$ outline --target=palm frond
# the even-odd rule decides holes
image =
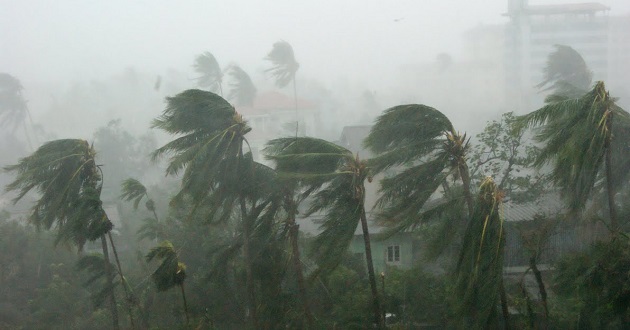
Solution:
[[[555,50],[548,56],[546,65],[543,69],[543,81],[536,86],[544,91],[553,90],[556,95],[570,95],[577,91],[579,94],[583,94],[592,82],[592,74],[581,55],[571,47],[564,45],[555,45]],[[580,95],[572,95],[574,97]]]
[[[145,258],[147,262],[151,262],[154,259],[162,260],[157,269],[152,273],[151,277],[155,284],[158,291],[165,291],[177,285],[181,285],[184,281],[186,277],[186,267],[184,263],[180,262],[177,254],[171,242],[167,241],[163,241],[159,246],[152,248]]]
[[[462,248],[455,272],[456,278],[455,286],[457,313],[462,322],[461,326],[468,328],[485,328],[490,327],[497,322],[500,285],[502,280],[503,256],[505,241],[505,232],[502,218],[500,214],[502,196],[491,178],[486,178],[480,186],[475,208],[464,235]]]
[[[256,96],[257,90],[250,77],[243,69],[236,65],[233,65],[227,70],[230,77],[230,86],[231,88],[228,94],[227,98],[234,101],[237,106],[252,106]]]
[[[275,81],[276,86],[282,88],[289,84],[295,77],[296,72],[299,68],[299,64],[295,60],[293,48],[287,41],[279,41],[273,44],[273,48],[265,58],[265,60],[271,61],[272,67],[265,71],[271,74]]]
[[[133,201],[134,209],[137,209],[140,202],[146,195],[147,191],[145,186],[136,179],[132,178],[128,178],[122,182],[121,187],[122,192],[119,198],[125,201]]]
[[[221,86],[223,75],[223,73],[215,57],[209,52],[205,52],[202,54],[197,56],[193,65],[194,70],[200,75],[197,79],[197,82],[200,87],[207,88],[211,91],[215,92],[219,92],[221,90]]]

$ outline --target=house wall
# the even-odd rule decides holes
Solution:
[[[376,273],[384,272],[388,266],[392,266],[399,267],[403,269],[410,269],[413,265],[414,258],[413,251],[413,241],[410,233],[398,233],[384,240],[379,240],[379,234],[371,235],[371,246],[373,263]],[[349,249],[350,252],[354,254],[360,254],[363,259],[365,258],[365,249],[364,240],[362,235],[355,235]],[[400,246],[400,261],[396,262],[388,262],[387,259],[389,246]]]

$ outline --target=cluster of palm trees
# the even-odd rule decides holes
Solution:
[[[390,232],[411,230],[438,218],[462,229],[458,243],[460,250],[454,269],[457,323],[463,327],[481,328],[510,323],[502,274],[505,231],[500,209],[504,194],[491,178],[487,178],[477,187],[473,187],[467,162],[471,140],[458,131],[444,114],[430,106],[416,104],[396,106],[386,110],[376,121],[364,143],[376,155],[371,159],[362,159],[345,148],[327,141],[311,137],[287,137],[270,140],[264,152],[273,167],[254,159],[247,138],[251,130],[246,121],[226,99],[210,91],[191,89],[167,98],[166,109],[151,125],[174,136],[173,140],[154,151],[153,159],[167,159],[166,174],[181,177],[181,185],[171,203],[188,203],[190,216],[203,211],[210,224],[224,223],[237,215],[238,233],[229,250],[240,251],[245,269],[246,315],[252,328],[261,328],[257,312],[262,304],[254,277],[254,266],[261,254],[252,248],[253,239],[262,237],[265,245],[286,242],[298,284],[305,329],[315,327],[308,296],[307,275],[315,277],[339,266],[359,224],[362,228],[375,325],[385,326],[372,260],[365,200],[365,184],[385,171],[393,174],[381,179],[375,220],[390,227]],[[574,210],[580,210],[602,189],[606,191],[611,234],[619,233],[620,224],[616,215],[615,193],[625,178],[618,169],[626,168],[628,147],[615,139],[630,128],[630,116],[615,104],[602,82],[577,96],[567,92],[568,80],[556,77],[556,89],[544,107],[517,119],[520,129],[541,126],[534,138],[544,146],[536,162],[539,167],[551,163],[553,180]],[[86,141],[68,139],[48,142],[17,164],[4,168],[17,176],[6,190],[18,191],[17,202],[33,189],[40,194],[28,219],[40,228],[57,230],[59,242],[73,243],[81,251],[86,242],[101,239],[104,264],[99,269],[106,280],[114,328],[118,327],[113,278],[118,274],[129,304],[129,317],[133,324],[132,304],[136,300],[127,285],[118,261],[116,268],[110,264],[108,243],[117,258],[111,234],[112,224],[102,206],[100,195],[103,177],[94,159],[95,151]],[[184,285],[186,269],[172,244],[163,242],[145,256],[149,260],[156,258],[163,260],[152,276],[160,291],[179,285],[186,309]],[[301,217],[322,214],[321,231],[313,241],[310,255],[318,266],[316,271],[305,272],[298,243],[298,210],[303,203],[308,210]],[[212,54],[206,53],[197,59],[198,71],[204,73],[200,80],[206,87],[221,89],[222,72]],[[134,201],[136,208],[142,198],[147,198],[147,209],[156,210],[140,182],[129,180],[123,184],[123,198]],[[285,85],[294,78],[298,65],[294,60],[272,72]],[[269,59],[288,53],[283,44],[276,44]]]

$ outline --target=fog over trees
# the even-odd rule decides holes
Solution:
[[[401,1],[388,5],[371,2],[304,2],[164,3],[10,2],[0,0],[4,19],[0,21],[0,225],[0,329],[471,329],[624,329],[630,322],[630,141],[630,64],[630,39],[614,33],[630,25],[630,5],[623,1],[571,5],[560,1],[492,1],[481,3]],[[606,64],[577,41],[545,45],[533,34],[530,66],[520,67],[510,53],[512,29],[520,23],[548,29],[559,21],[561,17],[595,29],[607,21]]]

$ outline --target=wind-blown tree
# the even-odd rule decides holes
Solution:
[[[250,77],[244,70],[237,65],[231,65],[227,71],[230,78],[229,84],[230,88],[227,97],[228,100],[232,100],[237,106],[252,106],[256,96],[257,90]]]
[[[192,203],[192,214],[203,204],[209,209],[208,219],[219,222],[228,220],[235,208],[240,211],[240,223],[242,239],[242,252],[245,260],[247,295],[249,315],[252,325],[257,328],[257,319],[252,268],[252,261],[254,257],[250,248],[250,239],[256,220],[270,205],[270,200],[262,197],[274,197],[272,181],[267,179],[272,175],[273,171],[253,161],[251,153],[243,151],[247,143],[245,135],[252,130],[243,119],[227,101],[212,92],[197,90],[188,90],[167,99],[167,106],[162,115],[153,121],[153,126],[164,130],[179,137],[153,152],[153,158],[170,155],[169,164],[166,170],[166,175],[176,175],[183,170],[181,188],[174,198],[174,203],[189,197]]]
[[[461,322],[459,326],[472,329],[497,328],[499,324],[499,314],[497,306],[503,293],[498,283],[502,282],[503,259],[505,240],[505,233],[500,212],[502,194],[489,176],[480,186],[477,201],[464,235],[463,246],[460,253],[455,272],[456,278],[455,286],[456,314]],[[509,320],[505,319],[506,325]]]
[[[160,221],[155,208],[155,201],[149,197],[146,187],[139,181],[133,178],[128,178],[122,182],[120,199],[126,201],[133,201],[133,206],[136,211],[142,199],[146,199],[145,206],[148,211],[152,212],[153,219],[149,218],[139,230],[142,235],[146,234],[147,229],[151,228],[154,231],[159,228]],[[159,236],[155,235],[154,238],[157,240]],[[140,238],[145,238],[144,236]]]
[[[264,59],[270,61],[272,65],[266,72],[269,72],[274,79],[277,87],[282,88],[286,86],[291,82],[293,83],[296,123],[296,136],[298,131],[298,103],[297,99],[296,74],[299,68],[299,64],[295,59],[293,48],[287,41],[279,41],[274,43],[272,49]]]
[[[11,129],[14,134],[19,125],[23,125],[26,139],[31,149],[33,148],[26,126],[26,118],[30,118],[30,114],[28,111],[27,103],[22,94],[23,87],[18,79],[7,73],[0,73],[0,127],[7,127]]]
[[[546,102],[555,102],[559,97],[577,98],[587,92],[592,82],[592,73],[581,55],[571,47],[563,45],[555,45],[555,51],[549,54],[546,65],[543,69],[543,81],[536,86],[544,92],[551,91],[551,94],[546,98]]]
[[[630,115],[615,104],[615,99],[606,91],[604,83],[600,81],[589,92],[578,98],[564,98],[557,102],[549,104],[529,114],[519,117],[522,127],[540,127],[535,136],[535,140],[543,144],[542,150],[535,162],[536,166],[541,167],[550,162],[552,168],[550,176],[565,198],[571,211],[582,211],[593,194],[599,179],[604,178],[610,221],[610,229],[613,234],[619,230],[619,221],[617,217],[615,205],[615,191],[625,179],[627,171],[613,171],[614,168],[622,169],[628,167],[628,151],[615,140],[630,128]]]
[[[306,144],[304,139],[286,138],[280,138],[269,141],[264,151],[266,158],[272,160],[275,164],[275,168],[280,174],[278,179],[283,198],[283,207],[286,212],[285,224],[288,229],[291,248],[293,265],[296,275],[304,313],[308,327],[313,329],[313,323],[302,266],[301,255],[298,244],[299,226],[296,221],[299,205],[305,201],[311,194],[325,184],[330,174],[335,172],[338,166],[338,160],[339,146],[320,140],[309,140]]]
[[[81,252],[86,242],[100,238],[105,262],[109,264],[109,257],[106,236],[113,227],[102,207],[100,196],[102,185],[102,177],[94,159],[96,153],[86,140],[70,139],[47,142],[31,155],[21,159],[16,165],[6,166],[5,170],[17,173],[16,179],[6,187],[6,191],[17,191],[16,203],[27,195],[31,190],[36,189],[40,196],[31,209],[28,220],[38,228],[48,229],[55,228],[57,232],[56,243],[73,243]],[[119,329],[117,309],[112,284],[113,270],[108,268],[109,273],[108,281],[111,314],[114,328]]]
[[[457,132],[447,117],[436,109],[425,105],[412,104],[392,107],[378,117],[368,136],[363,143],[377,155],[370,162],[375,173],[399,167],[406,167],[393,176],[382,179],[380,190],[382,194],[376,206],[382,209],[378,216],[381,222],[393,227],[392,232],[411,229],[436,218],[442,219],[447,232],[464,227],[470,222],[474,207],[470,184],[471,180],[467,163],[467,157],[469,150],[469,141],[464,134]],[[426,203],[441,189],[444,193],[444,198],[434,203]],[[449,179],[462,181],[461,194],[449,184]],[[467,207],[467,218],[456,207],[462,197]],[[502,299],[503,312],[507,315],[507,301]],[[503,283],[501,278],[497,285],[503,293]],[[449,237],[454,237],[454,233],[448,233]]]
[[[224,73],[213,54],[209,52],[205,52],[196,57],[193,66],[194,70],[200,75],[196,79],[199,87],[206,88],[212,92],[217,92],[223,96],[222,83]]]
[[[469,148],[469,139],[456,131],[447,117],[436,109],[424,105],[413,104],[396,106],[386,110],[376,121],[364,143],[376,156],[369,161],[375,173],[402,168],[398,173],[381,181],[380,191],[382,195],[376,205],[382,209],[379,216],[382,221],[393,225],[398,230],[404,230],[415,227],[420,223],[428,221],[436,212],[430,212],[446,204],[440,203],[428,208],[425,203],[440,189],[449,190],[449,178],[460,179],[463,187],[463,197],[470,216],[473,209],[473,201],[470,186],[470,177],[466,159]]]
[[[313,200],[305,216],[323,212],[324,218],[321,226],[323,230],[313,241],[313,254],[321,270],[329,271],[338,266],[354,235],[356,228],[360,223],[363,233],[366,261],[372,295],[374,318],[378,325],[383,326],[380,303],[373,266],[369,233],[365,208],[365,180],[371,180],[370,170],[366,161],[360,159],[347,149],[324,140],[307,137],[277,139],[270,142],[271,154],[270,158],[277,162],[278,176],[301,180],[308,192],[318,190],[313,196]]]
[[[168,241],[164,241],[159,246],[152,248],[150,252],[146,255],[147,262],[151,262],[154,259],[159,259],[161,262],[157,269],[150,275],[156,286],[157,290],[160,292],[165,291],[175,286],[179,286],[181,291],[184,311],[186,318],[186,323],[189,324],[189,315],[185,292],[184,284],[186,277],[186,265],[182,262],[179,261],[178,253],[175,250],[173,244]]]

